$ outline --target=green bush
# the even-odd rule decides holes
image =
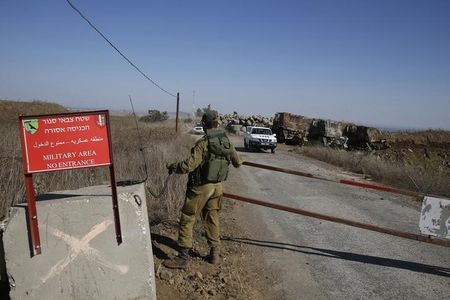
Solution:
[[[218,114],[218,111],[211,108],[211,104],[208,104],[208,106],[201,109],[202,108],[198,108],[196,112],[196,116],[198,117],[202,117],[204,113],[209,112],[213,112],[217,114]]]
[[[140,120],[146,122],[159,122],[167,120],[169,118],[167,110],[161,113],[159,110],[149,110],[148,113],[148,115],[141,117]]]

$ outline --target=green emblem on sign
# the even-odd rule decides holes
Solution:
[[[23,125],[26,131],[30,133],[30,134],[34,134],[38,130],[39,124],[37,119],[31,119],[29,120],[25,120],[23,121]]]

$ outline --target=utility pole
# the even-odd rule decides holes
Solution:
[[[192,117],[194,120],[195,116],[195,90],[193,90],[193,94],[192,109]]]
[[[179,91],[177,94],[177,99],[176,114],[176,125],[175,129],[178,134],[178,130],[179,114],[179,101],[180,99],[179,95]]]

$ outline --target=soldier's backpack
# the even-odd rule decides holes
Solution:
[[[206,158],[200,169],[201,181],[205,183],[214,183],[221,182],[226,180],[228,175],[230,161],[230,157],[233,150],[233,147],[224,131],[219,131],[209,134],[205,135],[208,141],[208,153]]]

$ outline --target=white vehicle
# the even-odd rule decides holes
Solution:
[[[191,131],[192,134],[202,135],[206,134],[205,133],[202,126],[196,126],[192,128]]]
[[[271,128],[261,127],[247,127],[246,131],[244,135],[244,146],[246,150],[257,149],[263,149],[265,150],[270,149],[272,153],[275,153],[275,149],[277,146],[277,142],[276,135],[272,133]]]

